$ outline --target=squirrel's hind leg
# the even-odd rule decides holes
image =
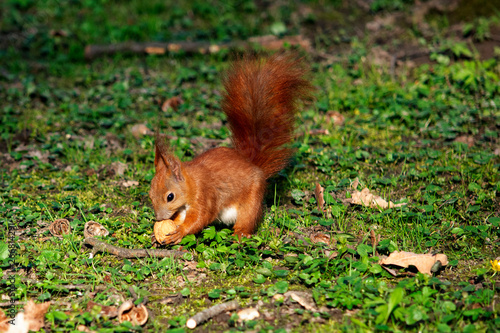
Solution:
[[[262,204],[265,187],[265,180],[264,180],[253,183],[251,187],[246,194],[246,198],[240,202],[237,212],[238,210],[236,221],[234,227],[234,234],[238,236],[241,240],[241,236],[249,237],[253,234],[260,220],[262,213]]]

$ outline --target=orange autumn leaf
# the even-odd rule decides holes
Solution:
[[[391,201],[387,201],[381,197],[370,192],[369,188],[365,188],[361,191],[355,191],[351,193],[351,198],[344,201],[354,204],[361,205],[368,207],[373,208],[385,209],[404,206],[406,203],[395,204]]]
[[[178,108],[183,102],[180,96],[175,96],[169,99],[168,99],[163,103],[161,108],[163,112],[167,112],[169,108],[171,108],[175,111],[177,111]]]
[[[432,269],[438,261],[444,266],[448,264],[448,260],[446,254],[418,254],[410,252],[400,251],[394,251],[386,258],[379,261],[380,265],[394,265],[406,268],[410,266],[415,266],[419,272],[427,274],[432,275]]]
[[[317,206],[320,211],[323,210],[324,204],[325,204],[324,197],[324,188],[318,183],[316,183],[315,190],[315,197],[317,201]]]

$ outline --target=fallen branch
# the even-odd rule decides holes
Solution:
[[[235,310],[239,307],[239,303],[235,300],[223,303],[211,307],[197,314],[192,317],[186,322],[186,326],[191,329],[193,329],[199,324],[223,312]]]
[[[88,45],[85,49],[85,58],[90,60],[100,56],[126,52],[140,54],[164,54],[168,52],[173,53],[181,51],[189,54],[198,53],[202,54],[215,53],[219,52],[224,49],[246,48],[256,44],[264,48],[272,50],[280,49],[286,44],[295,46],[299,45],[309,52],[311,45],[309,40],[300,35],[284,37],[280,39],[271,35],[269,36],[262,36],[250,38],[245,41],[235,41],[217,44],[213,44],[208,42],[189,41],[173,42],[128,42],[106,45]]]
[[[108,253],[112,254],[121,258],[135,258],[154,257],[158,258],[171,257],[180,258],[184,256],[188,252],[175,250],[153,249],[128,249],[114,246],[94,238],[85,238],[84,243],[93,247],[94,248],[93,252],[99,252]]]
[[[12,302],[8,301],[10,302],[4,302],[0,303],[0,307],[7,307],[23,305],[23,306],[27,303],[24,301],[16,301]]]
[[[108,287],[104,285],[102,285],[94,286],[86,284],[51,284],[50,287],[52,289],[56,289],[61,290],[66,289],[71,291],[72,290],[90,290],[99,291],[104,290]],[[34,279],[32,279],[24,277],[20,277],[19,280],[22,282],[32,284],[34,285],[39,284],[47,283],[47,281],[42,281]],[[4,276],[3,278],[4,280],[8,277]]]

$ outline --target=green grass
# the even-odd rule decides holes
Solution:
[[[14,39],[16,43],[0,52],[0,175],[0,294],[19,300],[53,301],[46,317],[45,331],[73,331],[80,324],[99,332],[181,330],[190,316],[216,303],[236,299],[243,307],[258,306],[261,318],[240,324],[234,316],[220,316],[200,326],[205,331],[352,331],[495,332],[500,325],[499,291],[500,281],[489,260],[499,259],[500,225],[499,88],[500,63],[497,57],[483,61],[471,46],[471,56],[463,53],[463,45],[446,41],[444,35],[426,41],[437,62],[415,67],[398,66],[396,70],[371,64],[370,39],[349,36],[349,49],[333,60],[306,54],[306,61],[311,64],[316,98],[303,104],[294,143],[296,153],[289,166],[270,181],[264,204],[266,213],[255,237],[238,242],[229,230],[213,225],[198,235],[185,237],[180,246],[191,254],[182,259],[164,258],[122,259],[99,253],[90,258],[91,249],[83,245],[83,227],[86,221],[97,221],[110,230],[105,242],[128,248],[151,248],[153,213],[148,196],[149,184],[154,174],[154,137],[133,137],[130,128],[138,123],[178,138],[170,142],[181,160],[189,160],[205,147],[191,142],[191,138],[226,139],[230,135],[220,108],[221,74],[228,66],[228,54],[187,56],[175,55],[139,57],[120,54],[86,63],[81,56],[85,44],[124,41],[211,39],[219,41],[269,33],[274,22],[283,22],[289,34],[325,15],[314,1],[300,3],[313,9],[309,16],[297,16],[298,8],[277,5],[264,9],[249,1],[225,7],[217,3],[189,12],[194,3],[175,5],[86,1],[63,7],[55,2],[10,1],[3,5],[2,35]],[[446,254],[450,262],[431,277],[409,269],[395,269],[401,275],[394,277],[377,263],[394,250]],[[155,316],[141,329],[102,315],[99,308],[86,309],[90,300],[103,305],[117,305],[131,298],[130,286]],[[356,177],[361,185],[393,202],[407,202],[406,206],[381,210],[345,204]],[[296,302],[278,297],[290,290],[309,292],[318,311],[308,311]],[[47,226],[57,218],[68,218],[72,233],[61,238],[52,237]],[[180,95],[184,102],[177,111],[161,112],[156,101]],[[375,1],[371,11],[409,10],[412,1],[398,1],[393,9],[386,1]],[[338,42],[323,31],[315,48],[323,53]],[[316,181],[325,188],[325,212],[318,210],[314,193]],[[328,120],[327,112],[333,110],[345,115],[345,125],[337,127]],[[469,22],[474,27],[480,20],[482,29],[498,20],[494,16]],[[335,2],[323,5],[338,16],[343,8]],[[68,29],[69,38],[51,36],[50,30]],[[115,162],[127,165],[122,175],[115,175]],[[311,129],[327,129],[329,134],[309,135]],[[328,244],[313,242],[324,235],[331,237]],[[372,232],[381,239],[374,248],[371,238]],[[5,244],[20,244],[8,254]],[[139,181],[137,186],[123,186],[127,180]],[[436,49],[436,40],[447,49]],[[81,289],[64,288],[71,283]]]

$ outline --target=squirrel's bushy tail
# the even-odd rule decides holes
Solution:
[[[224,81],[225,93],[222,104],[222,109],[226,113],[232,135],[232,139],[235,149],[264,171],[267,179],[284,168],[292,154],[292,149],[283,146],[292,140],[298,101],[310,95],[312,86],[305,78],[307,70],[302,60],[290,55],[277,54],[268,58],[248,57],[233,63]]]

